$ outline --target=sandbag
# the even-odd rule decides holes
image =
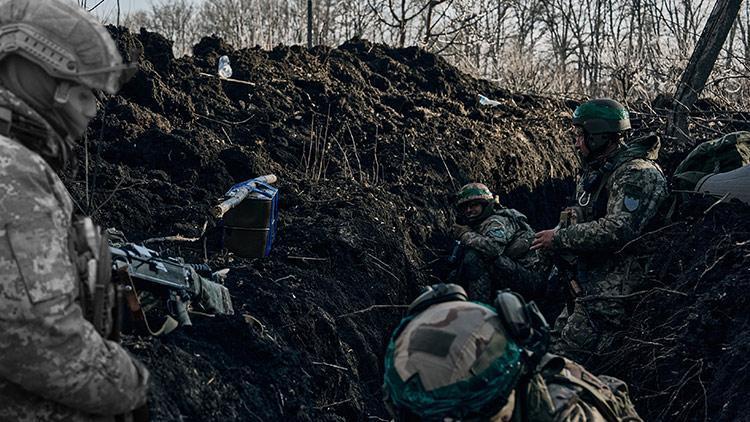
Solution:
[[[728,172],[750,164],[750,132],[743,131],[728,134],[720,138],[702,143],[695,148],[678,166],[674,174],[674,187],[678,190],[694,190],[700,180],[711,174]]]
[[[727,200],[736,199],[750,205],[750,165],[746,165],[735,170],[729,172],[707,175],[700,179],[696,185],[695,190],[698,192],[719,196],[723,196],[728,194]]]

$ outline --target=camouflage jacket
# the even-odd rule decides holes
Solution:
[[[579,282],[595,284],[610,274],[619,273],[626,279],[631,263],[630,256],[621,254],[616,256],[616,252],[630,241],[638,237],[654,217],[668,194],[667,182],[661,170],[653,160],[658,156],[659,142],[657,137],[651,136],[634,140],[615,154],[599,169],[585,167],[578,182],[576,191],[578,220],[576,224],[557,229],[552,242],[551,252],[576,255],[577,259]],[[604,294],[615,293],[629,293],[620,286],[599,286],[592,287],[588,293]]]
[[[459,239],[464,246],[473,248],[488,258],[496,257],[504,254],[511,258],[519,260],[523,264],[530,265],[533,261],[533,254],[529,252],[529,247],[534,237],[534,231],[527,222],[526,216],[515,209],[501,208],[464,234]]]
[[[516,422],[527,421],[550,422],[613,422],[624,420],[635,422],[640,420],[630,399],[627,385],[618,379],[606,376],[595,376],[580,365],[570,360],[557,356],[548,354],[544,359],[537,374],[533,376],[527,385],[525,393],[517,397],[512,420]]]
[[[68,241],[73,205],[69,194],[58,177],[42,157],[11,138],[0,136],[0,274],[0,399],[0,421],[102,421],[114,419],[112,415],[127,413],[145,402],[149,372],[119,345],[103,339],[83,316],[77,300],[79,286],[78,273],[72,262]]]

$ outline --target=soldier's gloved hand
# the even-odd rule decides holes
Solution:
[[[463,235],[471,231],[471,229],[467,226],[456,224],[454,224],[451,230],[451,233],[454,238],[460,240]]]

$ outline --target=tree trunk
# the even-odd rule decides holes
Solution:
[[[668,135],[674,137],[683,142],[689,141],[688,114],[703,89],[741,6],[741,0],[717,0],[691,56],[690,60],[678,83],[674,97],[674,107],[669,117],[667,131]]]
[[[313,44],[313,0],[307,0],[307,44],[308,48],[312,48]]]

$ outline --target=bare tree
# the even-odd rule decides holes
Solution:
[[[690,139],[687,125],[687,115],[703,89],[729,33],[737,16],[742,0],[717,0],[705,26],[688,65],[682,75],[675,94],[675,104],[669,120],[669,134],[683,140]]]
[[[195,6],[188,0],[163,0],[157,3],[152,3],[150,18],[147,23],[149,29],[159,32],[174,43],[174,51],[176,55],[183,55],[189,53],[195,41],[196,30],[197,28],[195,17]]]

